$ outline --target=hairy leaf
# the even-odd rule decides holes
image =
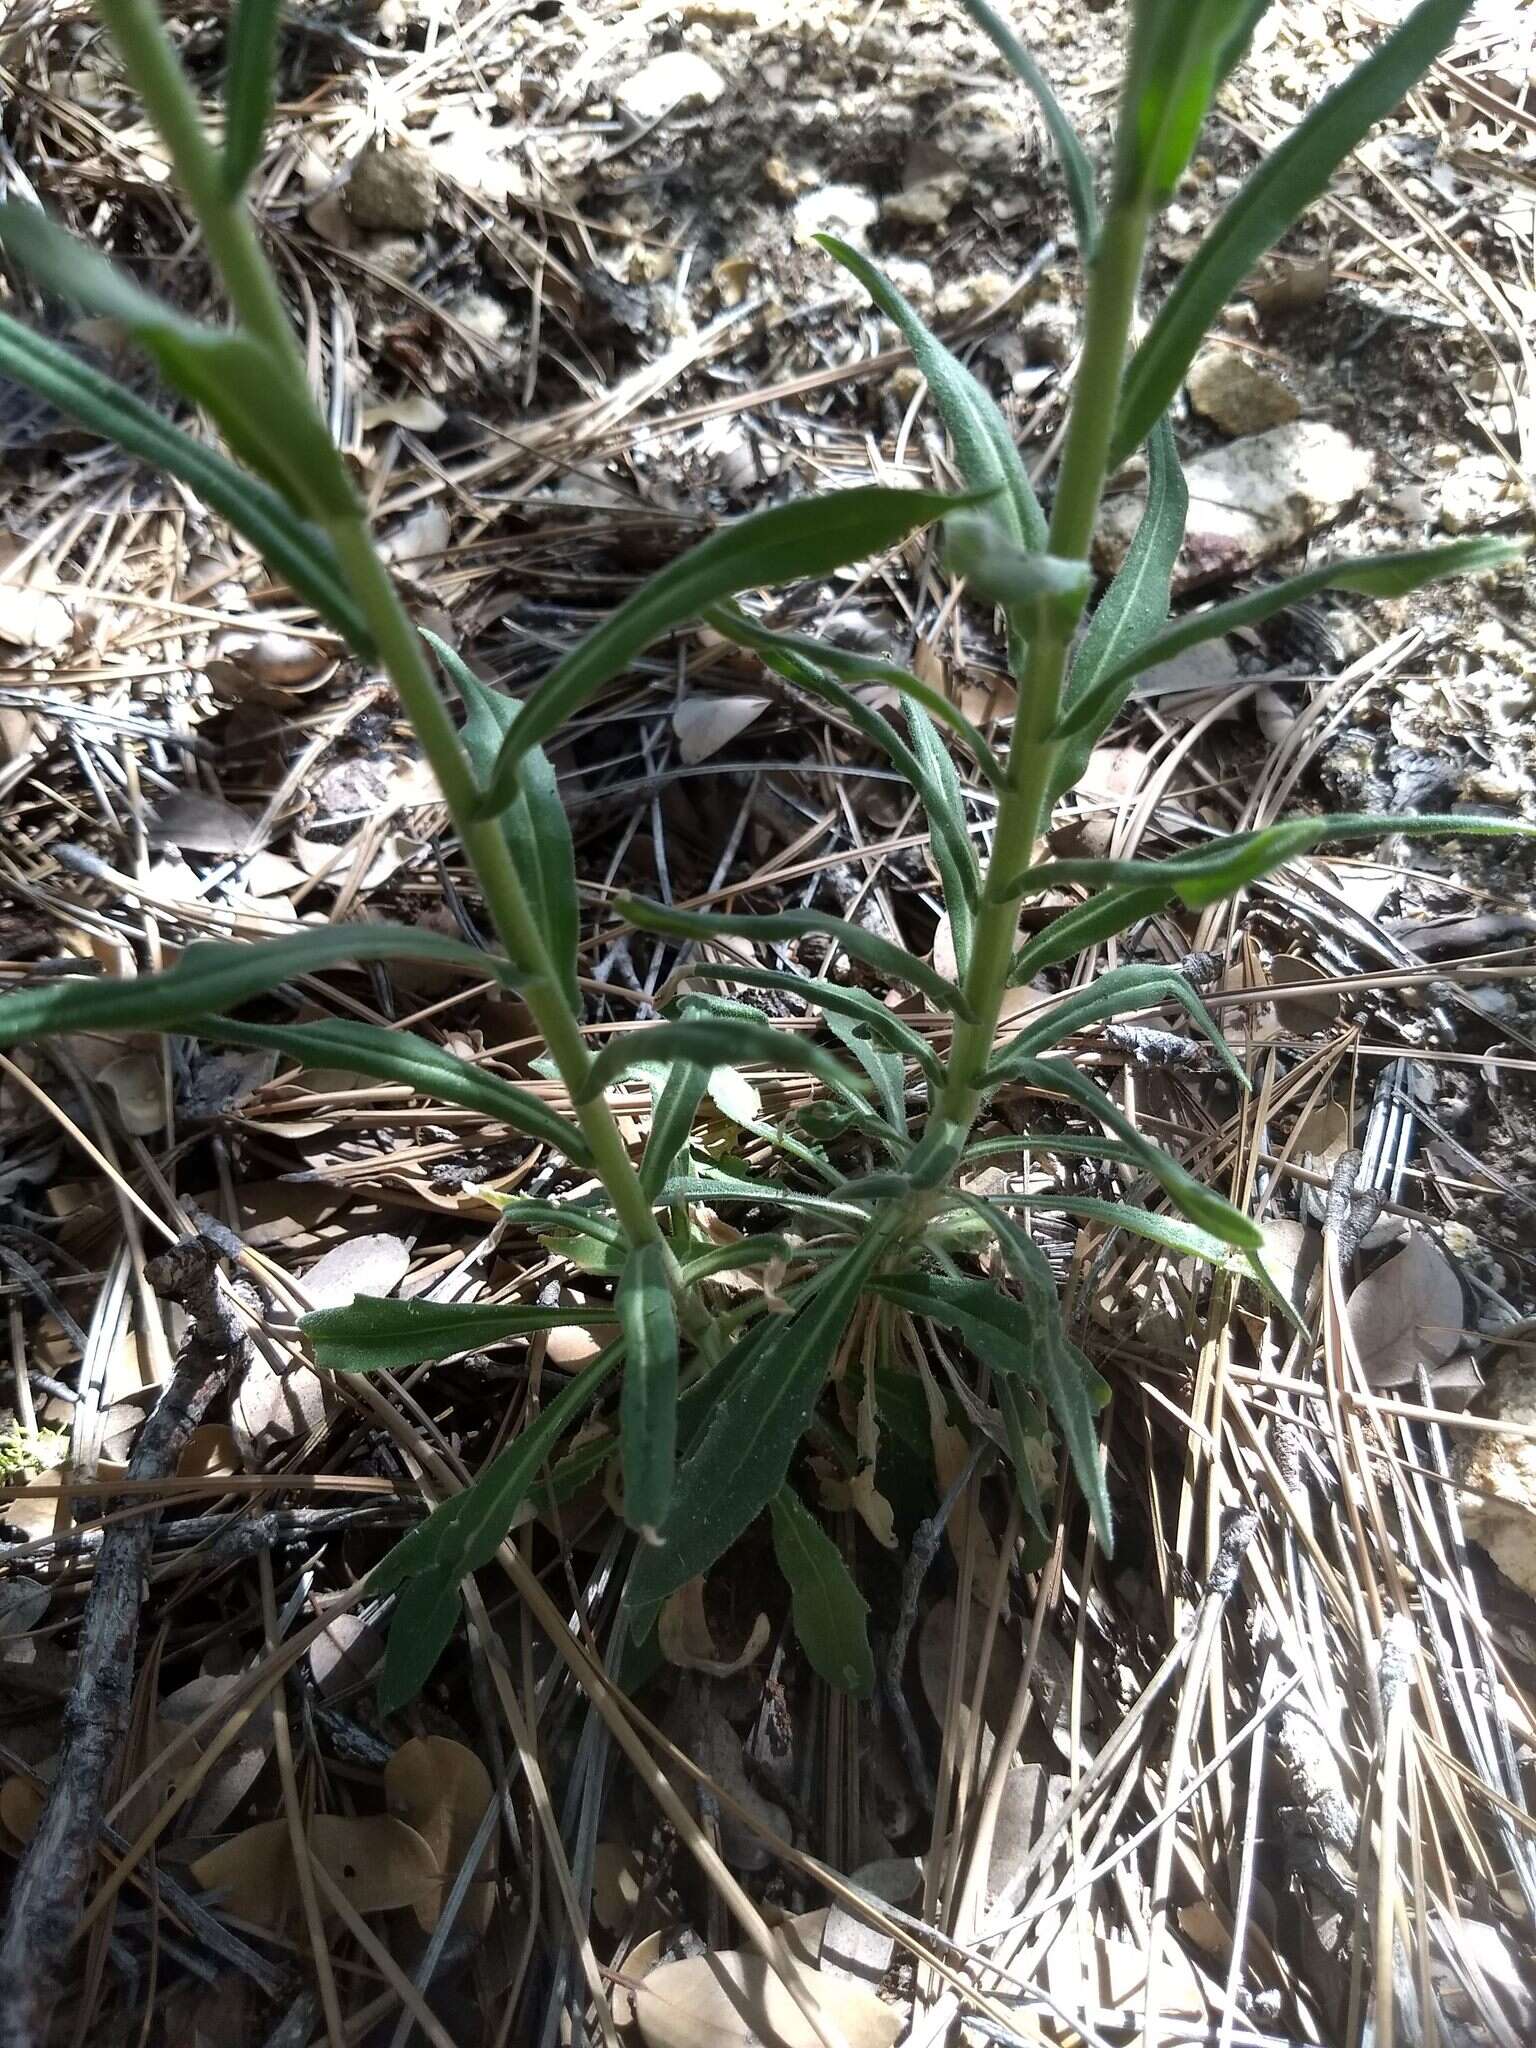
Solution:
[[[1020,1295],[1009,1294],[988,1280],[912,1272],[880,1279],[874,1290],[898,1306],[954,1330],[977,1358],[1000,1376],[1024,1379],[1041,1390],[1057,1422],[1106,1551],[1112,1547],[1112,1520],[1100,1462],[1094,1415],[1108,1398],[1108,1388],[1065,1334],[1054,1284],[1042,1254],[1005,1215],[973,1197],[966,1198],[1000,1242]]]
[[[320,517],[351,517],[356,511],[355,494],[338,453],[303,392],[295,392],[287,364],[265,343],[248,334],[204,327],[190,322],[143,291],[96,250],[72,236],[30,204],[0,205],[0,245],[39,281],[97,315],[115,320],[149,353],[168,382],[204,408],[218,424],[233,453],[273,484],[300,511]]]
[[[861,1092],[858,1079],[832,1055],[796,1033],[777,1031],[770,1023],[695,1019],[674,1023],[666,1023],[620,1034],[598,1053],[589,1072],[587,1099],[595,1099],[635,1065],[664,1065],[681,1059],[704,1065],[708,1070],[748,1058],[812,1073],[833,1087]]]
[[[1242,1088],[1248,1089],[1247,1077],[1216,1022],[1187,978],[1172,970],[1155,966],[1129,965],[1105,972],[1084,988],[1069,992],[1038,1016],[1029,1019],[1009,1043],[1003,1058],[1034,1056],[1089,1025],[1171,1000],[1181,1003]]]
[[[449,1304],[417,1299],[399,1300],[360,1296],[345,1306],[314,1311],[301,1318],[301,1327],[320,1367],[339,1372],[401,1371],[523,1335],[560,1327],[581,1327],[613,1321],[615,1311],[601,1303],[566,1309],[518,1303]]]
[[[1062,165],[1081,255],[1085,262],[1091,257],[1097,233],[1097,211],[1093,169],[1082,143],[1045,76],[1011,27],[983,0],[962,0],[962,5],[1036,99]]]
[[[393,1614],[379,1690],[380,1710],[388,1714],[406,1705],[423,1687],[451,1638],[458,1615],[458,1582],[493,1559],[527,1493],[557,1444],[617,1364],[621,1347],[611,1346],[570,1382],[464,1490],[446,1501],[395,1546],[373,1573],[369,1589],[377,1595],[408,1587]]]
[[[1066,1061],[1016,1057],[1006,1050],[988,1071],[986,1085],[992,1087],[1006,1078],[1067,1096],[1110,1129],[1128,1146],[1142,1170],[1150,1174],[1192,1222],[1238,1248],[1260,1250],[1264,1242],[1261,1228],[1215,1192],[1207,1188],[1170,1155],[1149,1142],[1110,1096]]]
[[[1073,884],[1105,884],[1129,892],[1159,892],[1164,902],[1176,895],[1189,907],[1201,908],[1229,897],[1243,887],[1331,839],[1378,839],[1391,834],[1419,837],[1536,837],[1536,828],[1521,821],[1474,814],[1389,814],[1383,813],[1298,818],[1220,839],[1199,851],[1155,861],[1117,860],[1073,860],[1043,863],[1023,878],[1032,893]]]
[[[657,1242],[636,1246],[628,1256],[616,1290],[616,1309],[626,1352],[620,1410],[624,1511],[629,1526],[650,1536],[660,1527],[671,1499],[676,1456],[679,1341],[676,1316],[667,1274],[665,1246]]]
[[[243,191],[259,160],[262,141],[271,109],[273,76],[281,0],[237,0],[229,36],[229,54],[225,93],[226,120],[222,162],[226,195],[236,199]]]
[[[939,690],[886,659],[849,649],[811,635],[764,626],[733,604],[710,609],[707,618],[723,636],[756,653],[789,681],[802,682],[801,667],[808,664],[820,679],[833,676],[846,685],[876,684],[888,687],[954,733],[977,764],[988,784],[999,791],[1007,784],[1006,768],[980,730]],[[888,745],[892,730],[879,713],[853,699],[860,713],[859,729],[881,746],[915,785],[918,777]],[[874,735],[866,719],[885,727],[884,734]],[[841,692],[835,701],[841,706],[846,702]]]
[[[651,1125],[640,1167],[640,1182],[647,1195],[654,1201],[686,1144],[709,1080],[709,1068],[695,1062],[677,1061],[667,1069],[664,1083],[654,1092]]]
[[[618,675],[651,643],[738,592],[825,575],[849,563],[883,551],[953,509],[958,501],[938,493],[867,486],[837,492],[752,514],[717,531],[647,582],[565,656],[535,690],[503,745],[481,807],[484,815],[497,815],[515,795],[524,753],[545,740],[604,685]]]
[[[836,1545],[787,1483],[769,1498],[776,1558],[791,1591],[792,1615],[796,1635],[814,1671],[837,1690],[866,1698],[874,1688],[874,1667],[867,1626],[868,1609]]]
[[[1131,361],[1123,387],[1110,461],[1118,464],[1139,446],[1169,406],[1205,334],[1243,278],[1292,223],[1323,194],[1335,168],[1377,122],[1390,115],[1453,38],[1474,0],[1422,0],[1383,45],[1333,90],[1266,155],[1182,269],[1178,281]]]
[[[1047,523],[1006,419],[990,394],[928,329],[900,293],[869,258],[834,236],[823,234],[814,238],[855,277],[876,306],[901,331],[930,390],[954,445],[958,468],[969,490],[989,497],[994,515],[1004,520],[1012,537],[1027,548],[1045,550]]]
[[[1135,677],[1195,646],[1267,619],[1325,587],[1379,597],[1399,597],[1441,579],[1499,568],[1523,555],[1528,544],[1490,535],[1481,535],[1433,548],[1342,559],[1189,616],[1112,651],[1113,658],[1078,686],[1082,655],[1073,671],[1074,685],[1057,736],[1078,744],[1065,750],[1073,761],[1086,762],[1088,749],[1123,704]],[[1166,421],[1155,431],[1153,447],[1166,429]],[[1166,587],[1162,599],[1162,614],[1166,617]]]
[[[175,966],[158,974],[106,981],[70,977],[24,988],[0,998],[0,1047],[64,1031],[182,1029],[213,1012],[269,992],[290,979],[336,966],[374,960],[425,959],[457,966],[514,987],[517,979],[505,962],[441,933],[414,927],[362,923],[308,928],[290,937],[247,945],[208,940],[189,946]]]
[[[297,1026],[276,1026],[202,1016],[186,1026],[192,1036],[273,1051],[311,1067],[336,1068],[407,1086],[415,1093],[476,1111],[555,1148],[575,1164],[590,1166],[590,1154],[579,1127],[530,1092],[422,1037],[396,1029],[343,1020],[328,1020]]]
[[[687,980],[713,980],[792,993],[826,1014],[843,1016],[863,1025],[896,1055],[916,1061],[930,1080],[942,1085],[942,1068],[928,1041],[867,991],[786,971],[737,962],[693,962],[680,970],[680,978]]]
[[[662,1601],[689,1579],[707,1570],[751,1523],[783,1484],[793,1452],[808,1424],[835,1352],[865,1281],[884,1248],[884,1239],[872,1232],[820,1276],[808,1301],[793,1316],[769,1318],[745,1341],[729,1383],[717,1399],[702,1434],[681,1465],[660,1546],[644,1551],[631,1581],[631,1597],[638,1610]]]
[[[614,912],[644,931],[683,939],[736,938],[762,943],[779,942],[815,935],[831,939],[853,957],[891,979],[922,990],[943,1012],[972,1022],[972,1013],[960,990],[928,964],[897,945],[859,925],[819,911],[793,911],[762,915],[686,911],[624,895],[614,900]]]
[[[1095,738],[1106,729],[1125,700],[1135,668],[1123,668],[1159,631],[1167,619],[1174,571],[1185,529],[1189,497],[1170,420],[1165,417],[1154,426],[1148,442],[1148,493],[1146,507],[1124,562],[1094,613],[1072,662],[1058,734],[1065,740],[1058,755],[1051,789],[1056,796],[1077,785],[1082,776]]]
[[[570,1007],[579,1015],[583,1003],[576,973],[580,917],[572,834],[552,766],[542,748],[534,745],[523,756],[516,794],[502,813],[503,828],[529,904]],[[461,738],[479,780],[488,780],[505,736],[515,728],[523,706],[480,680],[457,653],[431,631],[422,634],[460,694],[467,711]]]
[[[276,490],[235,466],[225,456],[173,425],[143,401],[48,338],[35,334],[0,312],[0,374],[36,392],[66,416],[189,487],[258,550],[270,567],[362,656],[374,653],[372,637],[341,577],[329,540],[319,529],[302,519]]]
[[[1165,907],[1175,895],[1172,885],[1159,886],[1146,885],[1111,888],[1058,915],[1021,948],[1010,965],[1010,985],[1022,985],[1047,968],[1075,959],[1089,947],[1115,936]]]

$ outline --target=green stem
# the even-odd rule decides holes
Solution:
[[[993,889],[1027,874],[1048,807],[1057,749],[1051,736],[1060,715],[1069,649],[1076,620],[1055,615],[1041,620],[1028,645],[1009,756],[1007,784],[999,808],[981,909],[976,921],[964,988],[975,1022],[957,1022],[943,1089],[929,1123],[955,1144],[968,1135],[981,1103],[980,1081],[994,1044],[1017,934],[1022,888],[994,901]],[[1140,196],[1114,204],[1104,223],[1093,260],[1084,339],[1049,530],[1049,552],[1066,560],[1081,561],[1089,556],[1105,477],[1118,395],[1140,280],[1150,209]]]
[[[439,693],[425,650],[374,545],[360,504],[355,514],[327,523],[337,559],[372,633],[382,666],[400,698],[440,787],[463,849],[481,883],[489,915],[508,957],[529,975],[523,996],[572,1100],[574,1113],[628,1240],[633,1244],[666,1241],[611,1112],[601,1096],[588,1100],[591,1055],[559,984],[558,974],[512,861],[499,821],[475,819],[479,791],[453,721]],[[195,96],[153,0],[98,0],[98,6],[151,119],[170,152],[178,180],[201,226],[211,259],[244,326],[273,349],[280,372],[291,382],[295,404],[314,409],[301,351],[242,194],[229,191],[221,156],[207,134]],[[708,1337],[711,1318],[679,1288],[681,1312],[696,1336]],[[679,1271],[668,1247],[669,1268],[676,1286]]]

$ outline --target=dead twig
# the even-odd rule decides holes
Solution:
[[[110,1773],[123,1751],[130,1719],[141,1588],[152,1545],[157,1511],[115,1521],[105,1532],[82,1619],[76,1678],[63,1712],[63,1737],[55,1779],[18,1871],[0,1947],[0,2048],[41,2048],[96,1852]],[[192,1323],[173,1377],[138,1435],[127,1476],[136,1481],[153,1480],[174,1469],[177,1459],[247,1342],[219,1279],[219,1251],[202,1236],[180,1241],[148,1265],[148,1276],[158,1293],[185,1306]]]

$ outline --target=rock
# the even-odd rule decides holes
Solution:
[[[1029,361],[1061,366],[1069,360],[1077,344],[1078,320],[1074,309],[1067,301],[1047,300],[1031,306],[1026,313],[1021,330]]]
[[[936,228],[943,226],[967,190],[968,180],[965,171],[947,171],[918,181],[886,198],[881,209],[883,219],[911,227]]]
[[[885,274],[908,301],[919,307],[931,307],[934,299],[935,285],[931,267],[919,259],[909,257],[885,255],[882,264]]]
[[[619,108],[640,124],[655,121],[685,105],[713,105],[726,91],[726,82],[709,63],[692,51],[682,50],[660,54],[618,87],[615,97]]]
[[[481,340],[494,346],[505,341],[511,322],[511,310],[501,301],[482,291],[468,289],[450,298],[445,308],[456,322]]]
[[[1232,437],[1260,433],[1298,419],[1300,407],[1297,398],[1279,380],[1232,349],[1212,348],[1197,357],[1185,381],[1193,408]]]
[[[944,284],[937,294],[936,309],[941,319],[948,322],[958,322],[978,318],[1000,303],[1013,289],[1014,279],[1002,270],[990,269]]]
[[[1188,529],[1173,587],[1176,593],[1246,575],[1260,563],[1295,546],[1332,518],[1372,480],[1373,457],[1327,423],[1298,420],[1208,451],[1186,467],[1190,506]],[[1139,497],[1118,497],[1107,502],[1094,552],[1096,565],[1106,574],[1120,566],[1139,522],[1142,508]]]
[[[1456,1461],[1457,1479],[1469,1490],[1459,1497],[1465,1533],[1484,1548],[1507,1579],[1536,1597],[1536,1437],[1470,1434]],[[1536,1363],[1506,1352],[1492,1372],[1481,1406],[1490,1418],[1536,1430]]]
[[[1495,521],[1507,517],[1524,502],[1524,493],[1506,465],[1494,456],[1474,455],[1459,459],[1443,483],[1440,491],[1439,522],[1443,530],[1454,535],[1478,530]]]
[[[792,215],[793,231],[797,241],[808,242],[818,233],[829,233],[858,247],[866,246],[870,232],[879,217],[879,204],[873,195],[863,188],[840,184],[821,186],[804,194],[796,200]]]
[[[437,176],[429,157],[416,146],[399,143],[373,143],[354,158],[343,190],[347,210],[355,225],[370,230],[419,233],[429,228],[435,218],[437,201]]]

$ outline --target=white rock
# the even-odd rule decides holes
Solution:
[[[1466,1434],[1468,1439],[1457,1460],[1457,1477],[1470,1490],[1459,1497],[1465,1532],[1488,1552],[1502,1573],[1529,1594],[1536,1595],[1536,1442],[1528,1437]],[[1536,1427],[1536,1365],[1521,1360],[1517,1354],[1507,1354],[1492,1373],[1483,1405],[1495,1420]]]
[[[1186,383],[1192,406],[1224,432],[1236,436],[1263,432],[1295,420],[1299,413],[1299,400],[1276,377],[1249,361],[1244,355],[1232,349],[1214,348],[1203,352],[1192,365]]]
[[[1190,506],[1186,539],[1174,585],[1176,592],[1240,577],[1262,562],[1293,547],[1338,514],[1372,479],[1374,458],[1337,429],[1319,421],[1295,421],[1206,452],[1186,467]],[[1122,561],[1141,517],[1141,498],[1127,495],[1109,500],[1094,549],[1100,569],[1110,571]]]
[[[934,228],[944,225],[967,190],[968,179],[965,171],[952,171],[922,179],[884,199],[882,210],[884,218],[907,226]]]
[[[862,188],[848,185],[836,184],[821,186],[802,195],[795,203],[792,216],[793,231],[797,241],[806,242],[819,233],[830,233],[856,246],[864,246],[879,216],[879,205],[873,194]]]
[[[727,89],[724,78],[695,52],[683,50],[660,54],[622,84],[614,95],[621,110],[639,123],[655,121],[683,105],[713,105]]]
[[[1444,482],[1440,491],[1439,523],[1446,532],[1457,534],[1477,530],[1517,509],[1524,495],[1505,464],[1494,456],[1472,455],[1459,460]]]
[[[430,228],[437,212],[437,175],[427,153],[410,144],[372,144],[353,159],[343,191],[347,211],[356,226],[373,230],[418,233]]]

